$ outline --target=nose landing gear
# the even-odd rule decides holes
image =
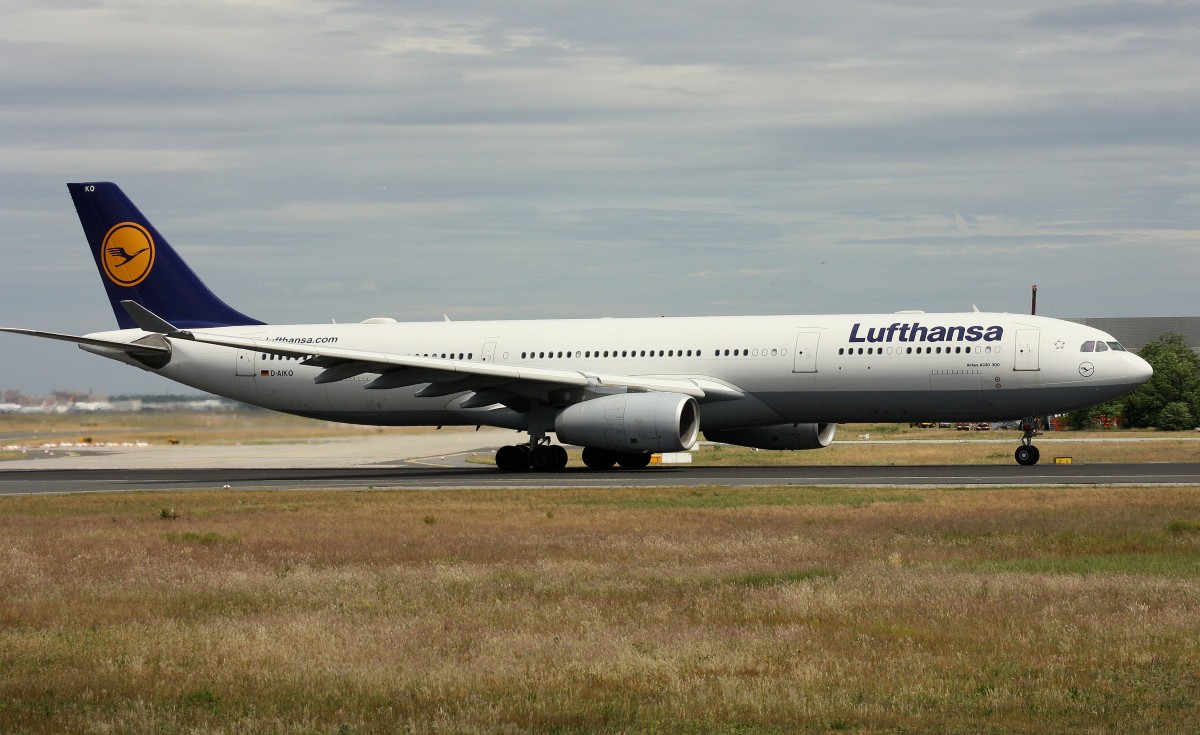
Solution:
[[[1025,418],[1021,423],[1022,434],[1021,445],[1015,451],[1014,456],[1017,463],[1024,466],[1036,465],[1040,458],[1040,451],[1032,443],[1034,437],[1039,434],[1040,418]]]

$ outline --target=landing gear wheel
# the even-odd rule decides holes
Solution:
[[[566,467],[568,463],[568,452],[561,446],[555,445],[551,447],[554,456],[553,471],[563,471]]]
[[[504,446],[497,450],[495,462],[498,468],[504,472],[521,472],[530,469],[530,463],[528,447],[524,445],[511,445]]]
[[[595,470],[604,470],[609,469],[616,463],[617,459],[616,453],[610,451],[592,448],[588,447],[583,449],[582,456],[582,460],[586,467]]]
[[[1036,446],[1030,445],[1022,445],[1016,449],[1014,456],[1018,464],[1025,466],[1035,465],[1040,460],[1040,452]]]
[[[617,463],[624,469],[641,469],[646,467],[650,464],[651,454],[648,452],[639,453],[621,454],[617,456]]]
[[[567,464],[568,458],[566,450],[561,446],[545,444],[533,448],[530,454],[530,465],[533,470],[539,472],[554,472],[564,470]]]

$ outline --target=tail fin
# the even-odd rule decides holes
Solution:
[[[120,328],[133,328],[137,326],[120,301],[132,300],[179,328],[195,328],[263,324],[230,307],[213,294],[118,187],[111,182],[67,184]]]

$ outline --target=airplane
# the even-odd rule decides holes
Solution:
[[[85,350],[214,394],[277,411],[330,421],[395,426],[487,425],[528,433],[528,441],[498,448],[495,460],[500,471],[561,471],[567,466],[566,443],[583,447],[582,460],[589,469],[646,468],[653,453],[691,450],[702,432],[709,441],[773,450],[819,449],[831,445],[838,423],[1022,420],[1023,434],[1013,456],[1021,466],[1038,463],[1036,417],[1075,410],[1115,399],[1151,379],[1152,367],[1108,334],[1088,326],[1046,317],[987,312],[744,316],[402,322],[380,316],[351,324],[267,324],[235,310],[209,289],[115,183],[67,184],[120,329],[78,336],[12,327],[2,331],[71,342]]]

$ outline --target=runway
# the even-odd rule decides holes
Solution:
[[[206,490],[300,490],[333,489],[356,490],[630,487],[878,486],[955,487],[993,486],[1200,485],[1200,464],[1119,464],[1018,466],[1012,465],[956,466],[715,467],[655,467],[633,471],[614,470],[602,472],[574,469],[559,473],[504,474],[488,466],[457,466],[435,467],[420,463],[406,463],[384,467],[348,467],[286,469],[270,468],[136,469],[38,469],[0,470],[0,495],[20,495],[91,492]]]
[[[1172,464],[1040,464],[1029,468],[1006,462],[990,465],[916,466],[864,466],[706,467],[687,465],[653,465],[643,470],[592,471],[575,467],[559,473],[501,473],[493,465],[467,462],[468,456],[489,456],[495,447],[512,440],[512,432],[485,430],[478,432],[435,432],[403,436],[358,437],[310,442],[220,445],[108,447],[61,446],[28,451],[27,458],[0,462],[0,495],[24,495],[57,493],[236,489],[245,490],[519,488],[575,487],[826,486],[1042,486],[1200,484],[1200,463]]]

